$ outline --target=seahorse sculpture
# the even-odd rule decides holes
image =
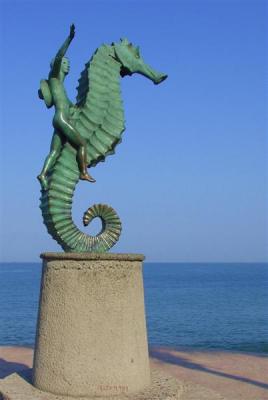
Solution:
[[[109,206],[103,204],[93,205],[84,213],[83,222],[86,227],[94,217],[99,217],[102,222],[102,231],[95,236],[88,235],[78,229],[72,219],[72,199],[75,187],[80,179],[96,182],[87,171],[88,167],[95,166],[109,155],[114,153],[115,146],[121,142],[122,134],[125,128],[123,108],[120,87],[120,78],[135,73],[141,74],[152,80],[156,84],[161,82],[168,76],[157,72],[143,62],[139,52],[139,48],[134,46],[125,39],[120,39],[120,43],[105,44],[99,47],[85,67],[81,74],[78,87],[77,102],[74,106],[69,99],[64,88],[63,82],[69,71],[69,61],[64,56],[75,34],[75,29],[72,25],[68,36],[51,63],[51,69],[47,80],[41,80],[39,92],[39,97],[44,100],[47,107],[55,106],[55,114],[53,120],[54,132],[51,145],[51,149],[43,168],[38,178],[42,186],[40,207],[47,230],[65,251],[78,252],[104,252],[110,249],[117,241],[121,232],[121,222],[116,212]]]

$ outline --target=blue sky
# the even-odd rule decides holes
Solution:
[[[127,37],[135,44],[139,44],[144,60],[154,68],[168,74],[168,79],[157,87],[142,76],[135,75],[122,80],[126,125],[123,141],[117,148],[116,154],[91,171],[97,182],[93,185],[83,181],[78,185],[74,198],[74,220],[81,227],[82,214],[91,204],[100,202],[113,205],[123,221],[123,232],[119,242],[112,250],[116,252],[140,252],[145,254],[148,261],[239,261],[268,261],[267,142],[267,88],[265,82],[267,67],[267,10],[264,1],[257,0],[141,1],[2,1],[0,6],[2,15],[1,48],[2,61],[1,70],[1,198],[0,261],[36,261],[41,251],[61,251],[45,230],[39,208],[39,184],[36,177],[48,152],[52,133],[51,122],[54,110],[47,110],[37,96],[39,81],[48,75],[50,61],[67,35],[72,21],[76,26],[76,36],[68,52],[72,69],[66,80],[66,88],[71,99],[75,100],[77,80],[84,65],[98,46]],[[97,232],[98,224],[97,220],[87,231],[91,233]]]

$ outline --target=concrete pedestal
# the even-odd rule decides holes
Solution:
[[[139,392],[150,385],[150,374],[144,305],[142,271],[143,255],[124,254],[46,253],[41,255],[43,259],[43,268],[33,373],[33,385],[40,390],[63,396],[86,397],[123,395]]]

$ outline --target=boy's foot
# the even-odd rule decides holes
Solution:
[[[46,177],[42,174],[41,174],[37,176],[37,179],[40,181],[42,189],[45,190],[49,189],[48,188],[48,183]]]
[[[89,173],[83,174],[81,172],[80,177],[81,180],[86,180],[92,183],[95,183],[96,181],[92,176],[88,174]]]

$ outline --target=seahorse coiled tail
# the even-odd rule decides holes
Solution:
[[[41,201],[40,207],[48,231],[57,241],[65,251],[74,252],[103,252],[108,250],[118,241],[121,231],[121,223],[119,217],[112,207],[102,204],[93,205],[84,213],[83,220],[84,225],[87,226],[95,217],[99,217],[102,222],[102,228],[100,233],[95,236],[88,235],[78,229],[74,223],[72,217],[72,200],[75,187],[79,179],[79,172],[76,160],[76,155],[71,146],[66,145],[52,173],[48,178],[49,184],[49,190],[42,190]]]
[[[106,156],[114,153],[114,148],[121,140],[121,136],[125,128],[120,86],[120,65],[110,56],[113,52],[112,46],[103,45],[95,53],[84,69],[79,80],[77,99],[77,104],[71,107],[71,122],[82,136],[87,140],[87,154],[88,166],[95,166],[99,161],[104,161]],[[117,241],[121,232],[121,222],[116,212],[110,206],[101,204],[93,205],[84,213],[83,222],[87,226],[93,218],[98,217],[102,220],[102,231],[95,236],[88,235],[77,228],[72,219],[72,200],[75,188],[79,180],[79,171],[76,157],[78,152],[66,141],[54,167],[47,177],[48,189],[41,191],[41,208],[44,221],[48,231],[52,236],[62,247],[64,251],[77,252],[103,252],[109,250]]]

